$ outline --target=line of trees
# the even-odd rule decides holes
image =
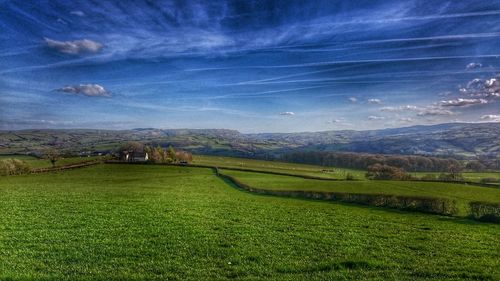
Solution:
[[[149,159],[147,160],[154,163],[170,163],[183,162],[188,163],[192,162],[193,157],[191,153],[186,151],[176,151],[171,145],[166,149],[160,146],[155,147],[145,146],[144,150],[148,155]]]
[[[368,171],[365,176],[369,179],[380,180],[408,180],[412,177],[408,174],[402,169],[395,167],[387,165],[379,164],[378,163],[368,167]]]
[[[468,161],[465,167],[468,170],[480,172],[491,170],[499,170],[500,168],[500,158],[494,159],[482,158],[480,158],[477,160]]]
[[[463,170],[460,162],[454,159],[447,159],[443,158],[419,156],[387,155],[360,153],[334,152],[318,152],[306,151],[300,152],[287,153],[283,155],[281,160],[290,162],[347,168],[367,170],[371,165],[385,165],[399,168],[409,172],[453,172]]]
[[[120,159],[125,159],[125,156],[128,155],[133,158],[136,155],[148,155],[147,161],[155,163],[176,163],[185,162],[187,163],[192,162],[193,157],[191,153],[186,151],[176,151],[171,145],[166,149],[159,145],[155,147],[150,146],[146,146],[139,142],[128,142],[119,147],[119,155]]]

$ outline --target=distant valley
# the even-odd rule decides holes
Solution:
[[[245,134],[234,130],[220,129],[166,129],[144,128],[128,130],[61,129],[5,131],[0,131],[0,154],[32,154],[49,147],[55,147],[69,154],[81,154],[104,153],[113,151],[124,141],[140,141],[153,146],[166,146],[170,145],[200,154],[205,154],[270,159],[278,157],[284,153],[295,151],[334,151],[413,155],[449,156],[461,158],[494,157],[500,153],[500,123],[450,123],[428,126],[419,126],[363,131],[355,131],[351,130],[295,133],[273,133]]]

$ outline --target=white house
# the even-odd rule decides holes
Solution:
[[[124,151],[123,154],[123,160],[127,162],[141,162],[148,161],[149,157],[147,152],[141,151],[135,151],[127,152],[129,151]]]

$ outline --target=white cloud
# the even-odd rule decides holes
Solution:
[[[481,63],[477,63],[471,62],[473,63],[469,63],[466,67],[466,69],[474,69],[481,68],[482,66],[482,64]]]
[[[48,38],[44,38],[46,43],[48,47],[62,53],[75,55],[83,53],[96,53],[100,51],[103,47],[101,43],[87,39],[70,41],[61,41],[53,40]]]
[[[452,106],[457,107],[474,105],[479,104],[487,104],[488,102],[487,100],[483,99],[472,99],[456,98],[458,99],[448,100],[444,100],[439,102],[438,104],[441,106]]]
[[[370,98],[372,99],[368,99],[368,103],[373,104],[382,104],[382,101],[380,99],[374,98]]]
[[[286,111],[288,112],[283,112],[279,113],[279,115],[286,116],[294,116],[295,114],[294,112]]]
[[[381,111],[392,112],[411,111],[415,111],[419,109],[417,106],[411,105],[402,105],[404,106],[400,106],[394,107],[393,106],[383,107],[379,110]]]
[[[461,93],[470,96],[468,97],[483,98],[495,98],[500,97],[500,74],[485,80],[477,78],[470,81],[465,87],[461,87],[460,90]]]
[[[416,115],[421,116],[439,116],[437,115],[449,116],[454,114],[452,111],[438,107],[432,107],[432,106],[424,109],[417,113],[419,114]]]
[[[368,119],[371,120],[384,120],[385,118],[386,117],[374,116],[369,116]]]
[[[67,86],[57,89],[58,92],[62,92],[71,94],[88,96],[91,97],[110,97],[111,93],[104,88],[103,86],[96,84],[82,84],[78,85],[73,85]]]
[[[350,102],[355,103],[358,101],[356,97],[350,97],[349,100]]]
[[[500,122],[500,115],[490,114],[489,115],[485,115],[481,116],[481,120],[491,121]]]
[[[401,122],[406,122],[408,123],[413,122],[413,119],[408,117],[402,117],[397,120]]]

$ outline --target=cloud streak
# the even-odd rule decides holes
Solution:
[[[104,46],[100,43],[92,40],[86,39],[70,41],[61,41],[53,40],[48,38],[44,38],[46,44],[49,48],[65,54],[76,55],[88,53],[98,53]]]
[[[487,100],[483,99],[472,99],[456,98],[458,99],[440,101],[438,104],[441,106],[448,107],[461,107],[474,105],[483,104],[487,104],[488,102]]]
[[[97,84],[81,84],[79,85],[72,85],[63,87],[56,90],[56,91],[66,93],[68,94],[81,95],[89,97],[111,97],[112,94],[102,86]]]

